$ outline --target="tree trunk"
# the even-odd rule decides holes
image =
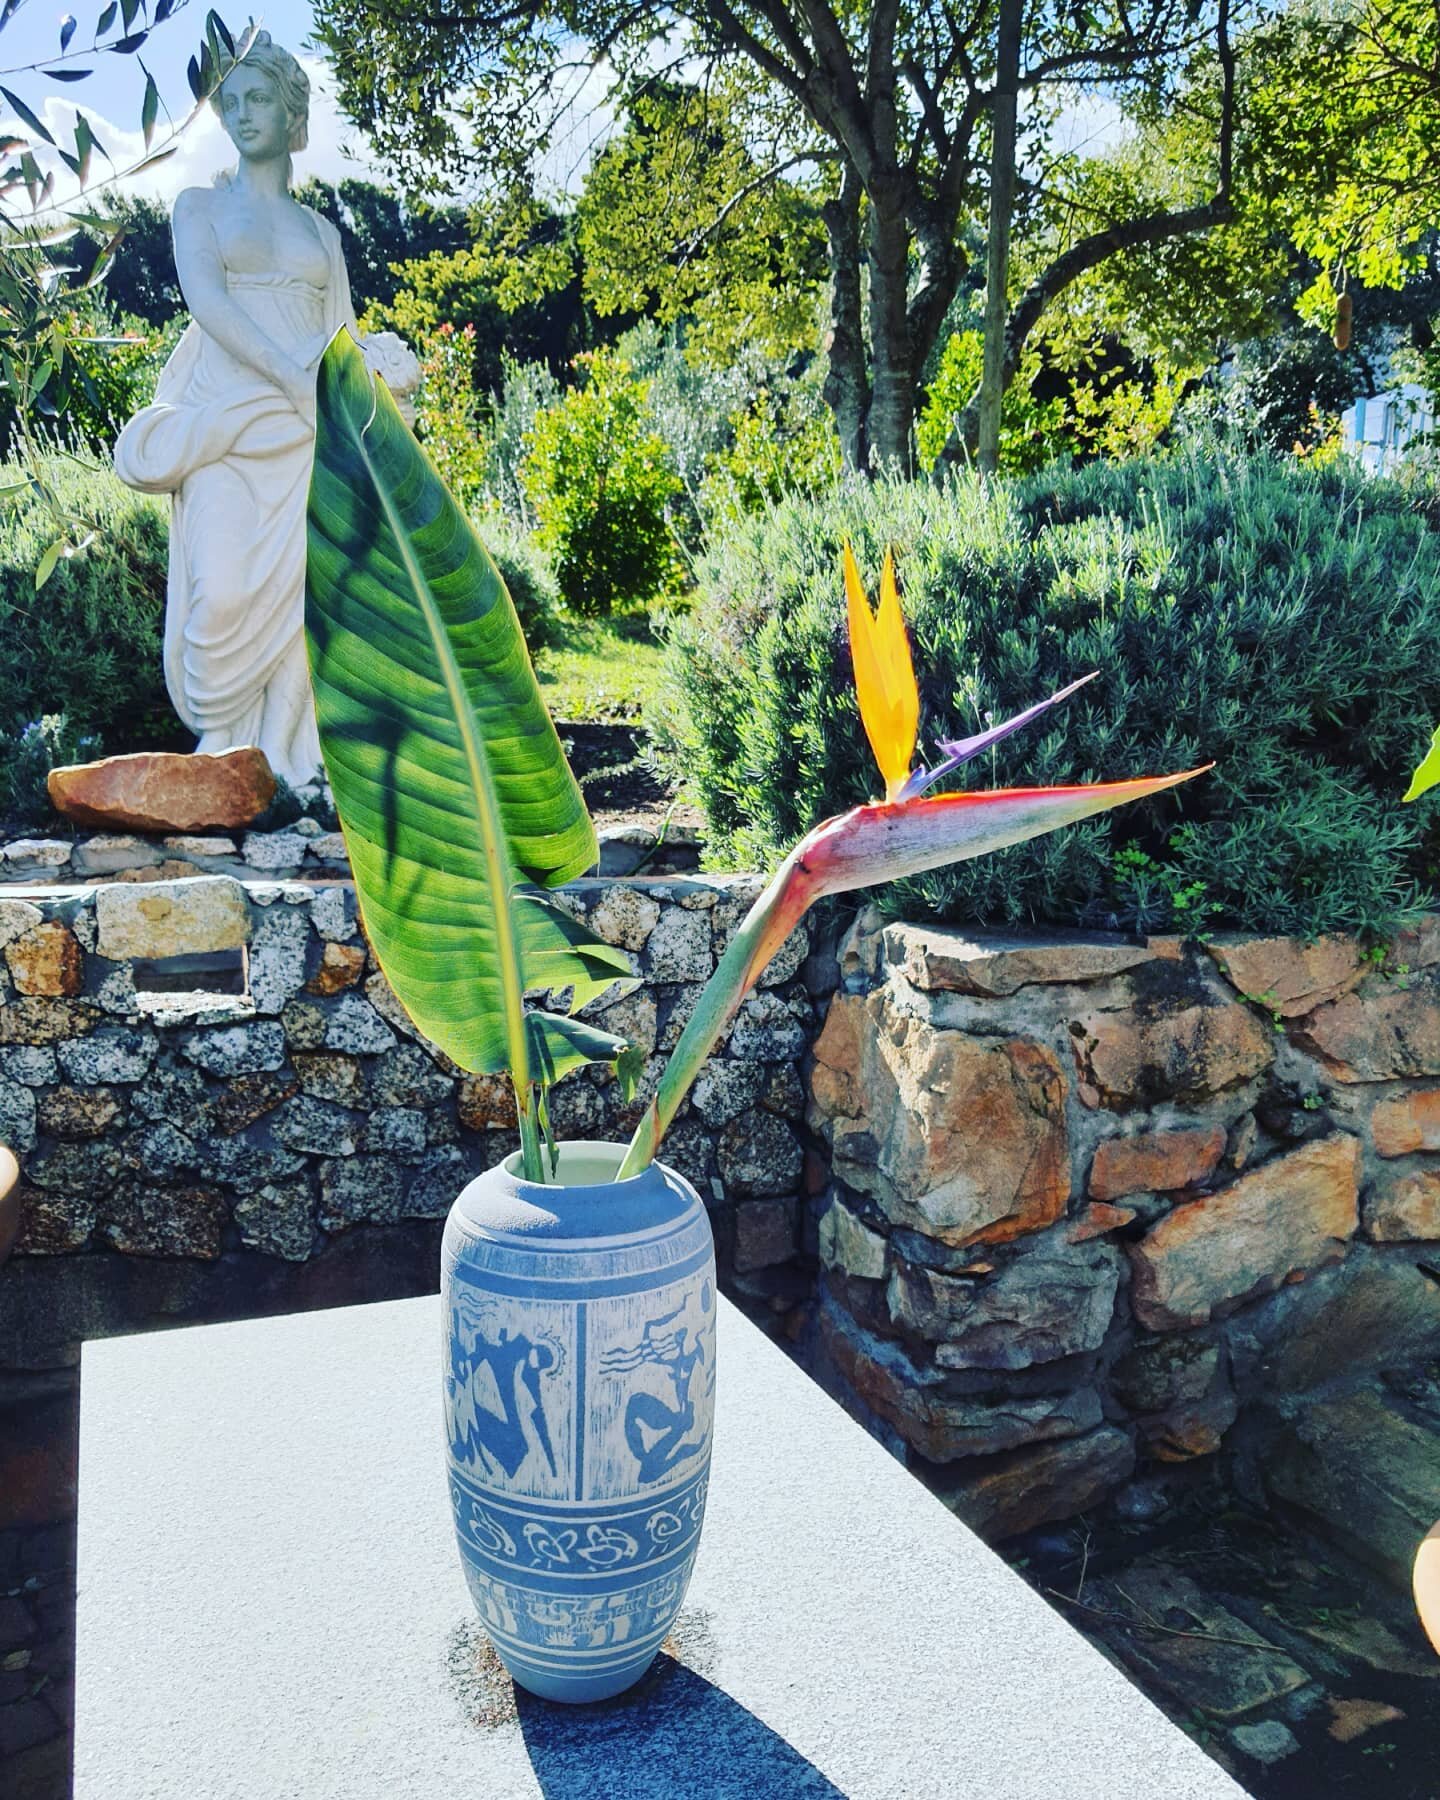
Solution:
[[[899,179],[887,178],[870,184],[870,328],[872,383],[869,435],[875,460],[886,473],[912,474],[913,451],[912,434],[916,395],[908,311],[908,257],[910,237]]]
[[[977,420],[977,460],[982,473],[995,474],[998,470],[1002,404],[1007,382],[1005,364],[1009,246],[1016,185],[1017,108],[1023,0],[1000,0],[998,27],[996,79],[992,115],[992,155],[982,373]]]
[[[867,467],[868,449],[866,427],[870,398],[862,309],[860,219],[861,181],[849,161],[844,162],[839,195],[825,204],[823,215],[829,239],[831,274],[831,323],[824,397],[834,416],[846,470],[863,471]]]

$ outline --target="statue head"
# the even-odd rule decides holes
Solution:
[[[231,64],[210,102],[242,158],[266,159],[305,149],[308,140],[309,78],[292,54],[272,42],[268,32],[258,31],[241,59]]]

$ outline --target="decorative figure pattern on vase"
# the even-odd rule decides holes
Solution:
[[[444,1246],[445,1404],[451,1498],[462,1565],[482,1621],[515,1680],[548,1698],[583,1701],[617,1694],[644,1673],[678,1613],[698,1547],[708,1485],[715,1378],[716,1288],[711,1230],[700,1198],[682,1177],[657,1165],[627,1182],[552,1188],[529,1185],[503,1166],[470,1184],[450,1214]],[[620,1163],[620,1146],[561,1146],[561,1179],[572,1152]]]
[[[419,361],[392,332],[360,341],[338,229],[290,196],[291,155],[307,146],[310,83],[301,65],[262,30],[225,76],[211,101],[240,159],[211,189],[189,188],[177,198],[173,219],[176,265],[191,321],[160,376],[154,402],[128,422],[115,445],[114,466],[122,482],[141,491],[172,496],[164,654],[165,675],[172,702],[205,754],[258,745],[277,774],[300,786],[322,770],[303,636],[307,501],[314,436],[314,386],[318,361],[336,331],[346,327],[400,398],[419,386]]]

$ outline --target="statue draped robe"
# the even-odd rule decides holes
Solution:
[[[276,772],[295,786],[311,781],[322,767],[304,644],[306,515],[314,433],[285,394],[253,367],[233,356],[192,321],[160,375],[154,403],[128,422],[114,447],[115,472],[132,489],[172,495],[164,664],[170,698],[204,753],[258,744]],[[228,294],[270,339],[306,369],[313,370],[335,331],[347,326],[358,338],[339,235],[329,221],[311,212],[328,264],[325,286],[282,274],[227,274]]]

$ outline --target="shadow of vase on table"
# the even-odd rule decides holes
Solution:
[[[594,1706],[567,1707],[540,1700],[516,1688],[516,1709],[535,1777],[546,1800],[674,1800],[683,1795],[704,1795],[707,1800],[793,1800],[846,1800],[843,1791],[763,1721],[709,1680],[662,1650],[648,1674],[628,1694]]]
[[[621,1696],[592,1705],[564,1706],[534,1697],[512,1681],[478,1619],[464,1619],[450,1634],[446,1653],[448,1685],[468,1725],[481,1732],[519,1730],[543,1800],[675,1800],[690,1794],[709,1800],[847,1800],[846,1795],[791,1744],[701,1672],[714,1667],[718,1654],[711,1614],[694,1607],[683,1609],[668,1640],[644,1676]]]

